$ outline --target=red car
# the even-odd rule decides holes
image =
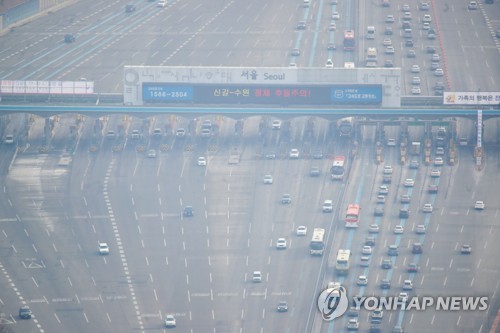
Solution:
[[[411,272],[415,273],[418,272],[419,268],[419,266],[415,263],[410,263],[407,268],[407,272],[411,273]]]

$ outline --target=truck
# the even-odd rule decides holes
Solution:
[[[419,142],[412,142],[411,145],[411,151],[410,149],[411,155],[419,155],[421,151],[421,143]]]

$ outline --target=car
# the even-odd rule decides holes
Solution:
[[[333,201],[331,200],[325,200],[322,206],[322,212],[325,213],[329,213],[333,212]]]
[[[387,195],[389,192],[388,186],[386,185],[381,185],[379,188],[378,194],[381,195]]]
[[[426,229],[425,225],[421,224],[419,225],[417,225],[415,229],[416,234],[424,234],[426,233]]]
[[[422,29],[425,30],[430,30],[431,26],[429,22],[424,22],[422,26]]]
[[[295,149],[291,149],[289,153],[289,158],[292,159],[298,159],[299,157],[299,150],[294,148]]]
[[[500,38],[500,28],[498,28],[495,33],[496,38]]]
[[[327,59],[326,64],[325,62],[325,67],[331,69],[334,67],[333,61],[331,59]]]
[[[277,242],[276,243],[276,249],[286,249],[287,247],[287,242],[285,238],[278,238]]]
[[[157,157],[157,153],[155,149],[149,149],[147,155],[148,158],[155,158]]]
[[[354,330],[358,330],[359,328],[359,322],[357,318],[350,318],[347,323],[347,330],[349,331]]]
[[[419,267],[417,263],[409,263],[407,267],[407,272],[410,273],[415,273],[419,271]]]
[[[329,26],[328,30],[331,31],[336,31],[337,29],[336,23],[335,22],[331,22],[329,25]]]
[[[98,251],[100,255],[107,255],[111,252],[110,251],[108,244],[105,242],[99,242],[98,245]]]
[[[127,4],[125,7],[125,12],[127,13],[134,12],[136,10],[136,6],[133,4]]]
[[[281,198],[281,203],[284,204],[291,204],[291,195],[289,194],[283,194]]]
[[[387,255],[390,256],[398,256],[398,249],[397,245],[393,244],[391,245],[389,245]]]
[[[390,174],[387,174],[383,175],[382,183],[385,184],[390,184],[392,181],[392,175]]]
[[[413,86],[411,89],[412,96],[413,95],[419,95],[421,94],[421,90],[420,86]]]
[[[336,46],[335,43],[331,42],[328,44],[327,50],[331,51],[336,50]]]
[[[375,206],[374,212],[374,216],[383,216],[384,214],[384,207],[380,206],[376,207]]]
[[[360,309],[355,306],[351,306],[348,310],[347,312],[347,316],[351,318],[355,317],[358,318],[359,318],[359,313]]]
[[[207,128],[202,128],[200,133],[201,137],[210,137],[212,134],[212,130]]]
[[[435,155],[441,155],[441,156],[445,154],[445,152],[444,147],[437,147],[435,153]]]
[[[471,254],[472,250],[471,246],[467,244],[465,244],[461,246],[461,251],[460,249],[461,254]]]
[[[400,203],[410,203],[411,199],[411,196],[407,194],[402,194],[404,195],[401,195],[400,199]]]
[[[340,16],[339,12],[335,11],[332,14],[331,19],[334,20],[340,20]]]
[[[272,121],[271,127],[273,130],[277,130],[281,129],[281,121],[276,119]]]
[[[432,22],[432,19],[430,14],[425,14],[422,19],[423,22],[430,22],[428,23]]]
[[[131,131],[131,139],[135,140],[140,138],[140,131],[136,129],[135,129]]]
[[[386,196],[382,195],[378,195],[376,198],[376,203],[380,204],[384,204],[386,201]]]
[[[417,242],[412,245],[412,254],[421,254],[423,251],[421,243]]]
[[[367,236],[365,239],[365,245],[372,246],[372,247],[375,246],[375,237],[371,236]]]
[[[198,166],[205,166],[207,165],[207,161],[205,157],[198,157],[198,158],[197,162]]]
[[[444,161],[442,157],[437,157],[434,159],[434,163],[433,161],[434,166],[442,166],[444,163]]]
[[[381,333],[381,328],[380,324],[374,324],[370,325],[370,327],[368,331],[370,333]]]
[[[392,46],[392,40],[389,38],[384,38],[383,43],[384,46]]]
[[[416,53],[414,49],[409,49],[407,53],[407,57],[410,58],[416,58]]]
[[[391,147],[395,147],[396,145],[396,140],[392,138],[388,138],[390,139],[387,139],[386,144],[386,146]]]
[[[383,259],[381,264],[381,268],[384,269],[391,269],[392,267],[392,260],[390,259]]]
[[[411,160],[409,164],[409,168],[412,169],[419,169],[420,165],[419,161],[417,160]]]
[[[12,134],[8,134],[5,136],[4,143],[7,144],[13,144],[14,142],[14,136]]]
[[[434,40],[436,37],[436,31],[433,29],[429,29],[427,33],[427,38],[430,40]]]
[[[183,216],[186,217],[190,217],[194,216],[194,210],[192,206],[185,206],[183,210]]]
[[[408,4],[404,4],[401,8],[402,11],[405,12],[409,12],[410,10],[410,6]]]
[[[387,46],[385,49],[385,54],[394,54],[395,52],[395,50],[393,46]]]
[[[67,43],[71,43],[76,41],[76,36],[73,34],[65,34],[64,37],[64,42]]]
[[[384,290],[390,289],[391,288],[391,284],[390,280],[386,279],[382,279],[380,283],[380,288]]]
[[[265,175],[263,179],[263,183],[266,184],[273,184],[273,177],[270,175]]]
[[[294,56],[300,56],[301,53],[300,50],[301,49],[295,48],[291,50],[291,55]]]
[[[403,234],[404,232],[404,227],[401,225],[396,225],[393,230],[393,233],[396,234]]]
[[[115,137],[116,135],[114,130],[108,130],[106,134],[106,137],[110,139],[116,138]]]
[[[436,178],[440,177],[441,173],[439,169],[432,169],[430,175],[432,178]]]
[[[383,174],[391,174],[393,173],[393,169],[392,166],[389,165],[385,165],[383,169]]]
[[[407,11],[408,12],[404,12],[403,16],[403,20],[406,20],[407,21],[412,19],[412,15],[411,12]]]
[[[176,327],[176,320],[174,316],[172,315],[167,315],[164,321],[165,327],[169,328]]]
[[[399,212],[399,218],[401,219],[405,219],[409,218],[409,209],[407,208],[401,208]]]
[[[310,168],[309,175],[312,177],[319,177],[320,175],[320,171],[319,167],[315,166],[313,166]]]
[[[411,39],[407,39],[405,42],[405,47],[413,47],[414,45],[413,40]]]
[[[393,28],[390,26],[386,26],[384,30],[384,34],[387,35],[393,35]]]
[[[288,305],[286,301],[280,301],[277,306],[277,311],[280,312],[287,312],[288,310]]]
[[[382,0],[382,7],[390,7],[390,0]]]
[[[276,157],[276,153],[273,151],[269,151],[264,154],[265,158],[270,160],[271,159],[275,159]]]
[[[296,63],[291,62],[289,65],[290,68],[297,68],[298,67]]]
[[[356,282],[358,286],[366,286],[368,282],[367,278],[368,277],[364,275],[360,275],[357,280],[357,282]]]
[[[437,50],[435,46],[427,46],[426,49],[426,53],[431,54],[433,54],[437,52]]]
[[[157,7],[162,8],[163,8],[167,7],[168,3],[168,1],[166,0],[160,0],[159,2],[158,0]]]
[[[305,226],[298,226],[296,230],[296,235],[299,236],[306,236],[307,234],[307,227]]]
[[[406,38],[411,38],[412,32],[411,27],[411,23],[408,21],[403,21],[402,25],[402,29],[404,29],[403,33]]]
[[[403,186],[404,185],[406,187],[413,187],[415,183],[415,181],[413,179],[409,178],[405,179]]]
[[[320,150],[314,150],[312,153],[312,158],[317,160],[318,159],[323,159],[324,157],[324,155],[322,151]]]
[[[23,305],[25,306],[21,306],[19,310],[19,318],[22,319],[28,319],[32,318],[32,312],[29,307],[30,306]]]
[[[406,303],[408,301],[409,297],[408,293],[406,292],[400,292],[398,296],[398,301],[404,303]]]
[[[413,284],[411,280],[407,279],[408,280],[404,280],[402,288],[403,290],[408,291],[413,290]]]
[[[383,317],[383,311],[380,309],[374,309],[370,316],[371,318],[371,322],[374,323],[380,323]]]
[[[402,326],[398,325],[396,325],[391,332],[392,333],[404,333],[404,330]]]
[[[423,11],[427,11],[431,8],[430,7],[429,3],[425,2],[421,2],[419,5],[419,10]]]
[[[362,248],[362,254],[367,255],[371,255],[372,253],[372,247],[368,245],[364,245]]]
[[[411,69],[411,73],[420,73],[420,69],[419,65],[412,65]]]
[[[478,5],[477,1],[470,1],[468,5],[468,9],[471,10],[476,10],[478,9]]]
[[[433,55],[432,53],[431,60],[433,62],[439,62],[440,60],[440,55],[438,53],[434,53]]]
[[[183,128],[178,128],[176,131],[176,137],[184,137],[186,133],[185,129]]]
[[[414,85],[419,85],[421,84],[421,80],[419,76],[414,76],[413,78],[412,76],[411,84]]]
[[[262,280],[262,275],[261,271],[254,271],[252,275],[252,282],[255,283],[260,283]]]
[[[369,233],[372,234],[379,233],[380,229],[379,225],[375,224],[371,224],[369,227]]]
[[[474,209],[477,210],[483,210],[485,209],[485,205],[484,201],[476,201],[474,205]]]
[[[388,14],[386,17],[385,22],[388,23],[394,23],[395,21],[395,19],[393,15],[392,14]]]
[[[331,289],[338,288],[341,286],[341,283],[337,281],[329,281],[327,285],[327,289]]]
[[[304,21],[299,21],[297,24],[296,29],[299,30],[305,30],[306,28],[306,22]]]
[[[384,62],[384,67],[386,68],[390,68],[394,67],[394,63],[393,60],[389,59],[386,59]]]
[[[434,76],[443,76],[444,74],[444,72],[442,68],[436,68],[434,71]]]
[[[433,194],[438,193],[438,185],[436,184],[432,184],[428,185],[428,190],[427,188],[428,193],[429,193]]]

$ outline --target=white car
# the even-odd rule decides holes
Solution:
[[[404,13],[403,20],[407,21],[412,19],[412,15],[411,12],[407,11]]]
[[[155,149],[150,149],[148,152],[147,156],[149,157],[147,158],[155,158],[157,157],[157,153]]]
[[[281,121],[279,120],[273,120],[272,124],[272,128],[273,130],[277,130],[281,129]]]
[[[389,38],[385,38],[383,41],[383,45],[386,46],[392,46],[392,40]]]
[[[206,158],[204,157],[198,157],[198,158],[197,162],[198,166],[206,166],[207,164]]]
[[[419,65],[412,65],[411,70],[412,73],[420,73],[420,69]]]
[[[331,200],[325,200],[322,207],[322,212],[325,213],[329,213],[333,212],[333,201]]]
[[[411,280],[404,280],[404,281],[402,289],[408,291],[413,289],[413,285]]]
[[[424,30],[430,30],[431,27],[429,22],[424,22],[422,28]]]
[[[433,208],[432,204],[428,203],[424,204],[424,205],[422,209],[423,212],[428,213],[432,213],[433,209]]]
[[[395,21],[395,19],[393,15],[389,14],[386,17],[386,18],[385,22],[388,23],[394,23]]]
[[[376,199],[376,203],[380,204],[384,204],[386,201],[386,196],[382,195],[377,195]]]
[[[427,14],[425,14],[422,19],[423,22],[430,22],[428,23],[432,22],[432,20],[431,15]]]
[[[417,225],[415,231],[416,234],[424,234],[426,233],[426,229],[425,225],[421,224],[422,225]]]
[[[176,132],[176,136],[179,137],[183,137],[185,136],[186,132],[184,128],[178,128]]]
[[[408,293],[404,292],[400,292],[398,296],[398,300],[401,302],[406,303],[408,301],[409,297]]]
[[[366,286],[368,281],[367,280],[367,276],[363,275],[361,275],[358,277],[357,284],[359,286]]]
[[[98,247],[99,254],[104,255],[106,255],[110,253],[110,250],[108,244],[104,242],[99,242]]]
[[[327,285],[327,289],[332,289],[337,288],[341,286],[341,283],[337,281],[329,281]]]
[[[414,181],[413,179],[407,178],[409,179],[405,179],[404,184],[405,187],[413,187],[415,182]]]
[[[358,330],[359,328],[359,322],[357,318],[350,318],[348,321],[347,326],[347,330]]]
[[[333,61],[330,59],[328,59],[325,65],[326,68],[332,69],[334,66]]]
[[[276,249],[286,249],[287,247],[287,242],[285,238],[279,238],[276,243]]]
[[[163,8],[167,7],[168,3],[168,1],[166,0],[161,0],[157,3],[157,7]]]
[[[176,320],[174,316],[172,315],[167,315],[165,318],[165,327],[169,328],[174,327],[176,327]]]
[[[386,54],[394,54],[395,52],[395,50],[393,46],[386,46],[385,53]]]
[[[478,9],[478,5],[477,1],[470,1],[468,5],[468,9],[471,10],[476,10]]]
[[[419,85],[421,84],[421,80],[419,76],[414,76],[413,78],[412,76],[411,84],[414,85]]]
[[[367,245],[366,245],[362,247],[362,254],[367,255],[371,255],[372,253],[372,247]]]
[[[299,236],[306,236],[307,234],[307,227],[305,226],[298,226],[296,231],[296,235]]]
[[[484,201],[476,201],[474,207],[474,209],[479,210],[483,210],[485,209],[485,205]]]
[[[434,75],[440,77],[444,75],[444,72],[442,68],[437,68],[436,70],[435,68]]]
[[[340,20],[340,16],[339,12],[335,11],[336,12],[333,12],[331,17],[333,21],[334,20]]]
[[[299,150],[297,149],[291,149],[289,155],[290,159],[298,159],[299,157]]]
[[[266,184],[273,184],[273,177],[270,175],[265,175],[263,179],[263,183]]]
[[[431,172],[431,177],[436,178],[440,177],[441,173],[439,169],[432,169]]]
[[[391,174],[393,173],[393,169],[392,166],[388,165],[387,165],[385,166],[384,166],[383,170],[383,174]]]
[[[396,141],[395,139],[391,139],[391,138],[387,140],[386,145],[390,147],[392,147],[396,146]]]
[[[254,271],[252,275],[252,282],[256,283],[260,283],[262,280],[262,275],[261,271]]]
[[[14,136],[10,134],[9,134],[5,136],[4,143],[9,144],[15,143],[14,142]]]
[[[396,225],[394,228],[393,233],[396,234],[403,234],[404,232],[404,227],[401,225]]]
[[[381,185],[379,188],[378,194],[381,195],[388,195],[389,191],[389,189],[387,185]]]
[[[412,95],[419,95],[421,94],[421,90],[420,86],[415,86],[411,88],[411,91]]]
[[[434,165],[437,166],[442,166],[444,163],[444,161],[442,157],[436,157],[434,160]]]
[[[373,234],[375,233],[379,233],[380,229],[379,225],[375,224],[371,224],[369,227],[369,233]]]

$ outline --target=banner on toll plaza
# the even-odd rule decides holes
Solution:
[[[500,92],[444,92],[443,97],[443,104],[448,105],[500,105]]]

